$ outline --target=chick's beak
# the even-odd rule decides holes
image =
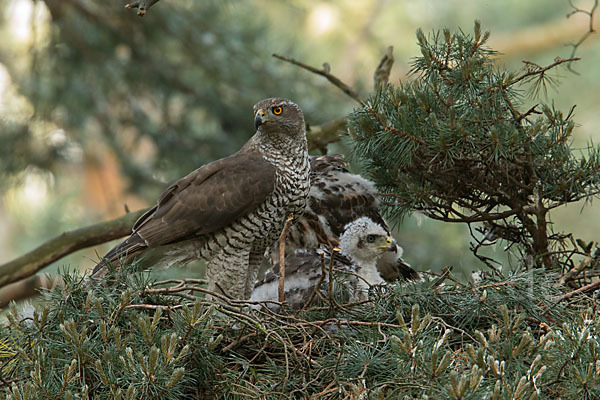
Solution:
[[[373,246],[373,247],[378,249],[382,249],[386,251],[395,251],[397,250],[396,241],[390,236],[388,236],[385,241],[385,244],[380,246]]]
[[[254,118],[255,128],[257,129],[263,124],[267,121],[266,118],[266,114],[264,110],[259,108],[255,114],[255,120]]]

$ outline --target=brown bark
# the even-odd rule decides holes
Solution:
[[[44,243],[28,253],[0,266],[0,287],[4,286],[31,276],[46,266],[59,259],[77,250],[107,242],[128,235],[134,223],[147,209],[143,209],[135,212],[129,213],[121,217],[64,233]]]

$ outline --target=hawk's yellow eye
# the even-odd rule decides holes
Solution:
[[[281,114],[283,110],[281,106],[277,106],[272,108],[272,112],[276,115],[280,115]]]

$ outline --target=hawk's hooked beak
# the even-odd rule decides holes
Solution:
[[[396,246],[396,242],[391,236],[387,236],[386,240],[384,245],[373,246],[373,248],[380,249],[382,249],[386,251],[396,251],[397,247]]]
[[[255,128],[258,129],[259,127],[260,126],[266,122],[267,122],[266,115],[265,111],[262,109],[258,109],[255,115],[254,124],[255,122]]]

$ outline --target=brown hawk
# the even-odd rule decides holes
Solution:
[[[339,245],[339,238],[347,224],[361,217],[366,216],[384,228],[389,235],[390,230],[379,211],[380,204],[374,183],[360,176],[349,172],[342,155],[310,156],[311,174],[311,186],[305,210],[290,228],[286,238],[286,255],[291,253],[297,249],[315,249],[321,246],[335,247]],[[384,254],[379,261],[377,266],[380,273],[386,281],[394,281],[398,279],[412,280],[420,278],[419,274],[402,259],[403,250],[398,244],[395,251]],[[279,243],[273,246],[271,259],[275,263],[279,258]]]
[[[344,277],[355,284],[355,299],[366,299],[369,287],[384,282],[377,268],[377,262],[385,253],[396,250],[396,243],[389,234],[386,228],[367,217],[361,217],[347,225],[339,240],[341,254],[328,252],[327,249],[297,249],[285,257],[285,276],[284,285],[286,303],[293,308],[300,308],[310,300],[313,292],[317,286],[321,282],[320,290],[326,293],[328,286],[328,268],[331,262],[333,268],[337,271],[352,273]],[[271,271],[267,273],[263,279],[256,284],[250,300],[255,301],[278,301],[279,265],[277,262]],[[326,268],[323,276],[323,264]],[[356,280],[356,275],[361,276]]]
[[[109,266],[117,266],[139,260],[143,267],[155,265],[164,266],[200,259],[207,260],[208,289],[224,291],[227,296],[243,299],[249,298],[266,251],[278,237],[286,219],[291,214],[299,214],[303,211],[309,189],[309,168],[305,124],[301,109],[288,99],[270,98],[258,102],[254,107],[256,133],[237,153],[202,166],[168,187],[160,196],[156,205],[137,220],[130,236],[106,254],[94,270],[92,277],[102,276]]]

